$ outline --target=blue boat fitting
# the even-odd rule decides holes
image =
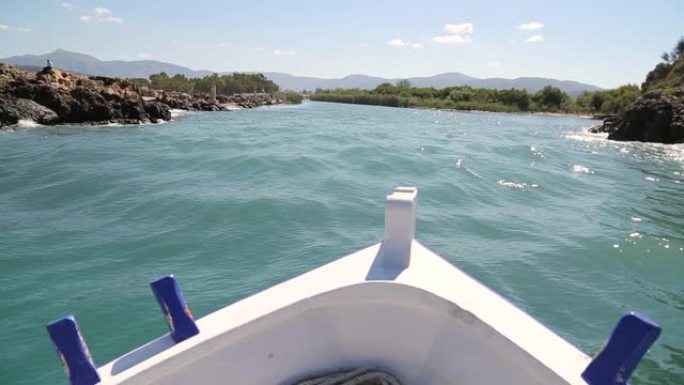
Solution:
[[[614,329],[605,346],[590,363],[582,374],[582,378],[590,385],[625,385],[627,381],[648,349],[657,339],[661,332],[661,327],[644,316],[634,312],[627,312],[622,317]]]
[[[100,378],[97,372],[97,369],[84,340],[81,334],[78,324],[73,315],[68,315],[47,325],[47,331],[58,353],[64,369],[70,381],[70,385],[93,385],[100,382]]]
[[[199,333],[199,330],[195,322],[192,314],[184,299],[174,275],[168,275],[151,283],[151,287],[160,306],[173,339],[177,343],[185,340]]]

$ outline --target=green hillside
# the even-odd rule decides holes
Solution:
[[[684,36],[677,43],[671,52],[666,52],[661,55],[663,62],[659,63],[653,70],[649,72],[645,81],[642,85],[642,92],[660,90],[673,92],[680,87],[684,86]]]

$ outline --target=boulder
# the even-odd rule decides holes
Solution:
[[[52,125],[59,122],[59,116],[53,111],[39,104],[32,100],[26,99],[17,99],[0,97],[0,126],[16,124],[20,119],[29,119],[44,125]]]
[[[634,141],[668,143],[684,143],[684,98],[675,96],[659,91],[655,91],[644,94],[622,112],[617,118],[610,120],[606,119],[600,131],[609,133],[608,139],[623,141]]]
[[[114,120],[122,117],[120,112],[115,113],[114,108],[116,106],[109,102],[104,98],[103,94],[96,89],[78,86],[69,93],[73,101],[72,106],[71,113],[68,120],[71,122],[105,122]]]
[[[46,107],[56,112],[62,121],[69,122],[72,111],[72,106],[75,102],[69,94],[63,91],[51,87],[45,84],[41,84],[27,90],[29,91],[18,93],[18,96],[25,98],[29,98]]]
[[[8,99],[0,97],[0,128],[9,125],[17,124],[21,117],[16,109],[15,104]]]
[[[145,103],[144,109],[149,119],[152,123],[157,123],[161,121],[166,121],[171,120],[171,115],[170,111],[169,106],[163,103],[155,101]]]
[[[59,123],[59,116],[52,110],[39,104],[33,100],[27,99],[17,99],[15,103],[18,112],[22,119],[30,119],[42,125],[53,125]]]

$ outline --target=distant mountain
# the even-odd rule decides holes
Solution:
[[[273,72],[266,72],[264,75],[275,82],[283,89],[296,90],[314,90],[317,88],[325,89],[350,88],[371,89],[382,83],[387,82],[394,83],[402,79],[390,79],[358,74],[350,75],[337,79],[328,79],[312,77],[305,77],[297,76],[285,73]]]
[[[52,60],[55,67],[75,72],[92,75],[97,75],[115,77],[134,78],[139,77],[146,78],[155,73],[165,72],[171,75],[179,73],[191,77],[200,77],[209,75],[213,72],[205,70],[198,71],[185,67],[173,64],[151,60],[127,61],[116,60],[112,61],[103,61],[91,56],[79,53],[59,49],[53,52],[41,55],[28,55],[16,56],[0,59],[0,62],[21,66],[31,66],[44,67],[48,59]]]
[[[411,85],[417,87],[430,87],[441,88],[453,86],[463,86],[468,85],[475,88],[484,88],[507,89],[514,88],[527,90],[531,92],[536,92],[548,85],[556,87],[571,95],[575,96],[585,91],[594,91],[601,90],[601,87],[569,80],[559,80],[550,78],[528,77],[522,77],[513,79],[497,78],[478,79],[456,72],[435,75],[430,77],[417,77],[407,78]],[[272,72],[263,74],[279,84],[281,88],[295,90],[305,90],[347,88],[371,89],[385,82],[395,84],[403,78],[385,78],[362,75],[352,75],[337,79],[326,79],[311,77],[301,77],[283,73]]]
[[[474,78],[458,72],[452,72],[448,73],[444,73],[428,77],[413,77],[407,79],[413,87],[430,87],[441,88],[460,85],[467,85],[480,80],[481,79]]]
[[[570,80],[559,80],[550,78],[532,77],[521,77],[512,79],[498,78],[477,79],[472,82],[466,83],[473,87],[503,89],[508,89],[512,88],[525,89],[531,92],[535,92],[549,85],[556,87],[573,96],[575,96],[585,91],[597,91],[602,89],[601,87]]]
[[[213,73],[208,70],[195,70],[174,64],[151,60],[129,61],[102,61],[88,55],[59,49],[48,54],[15,56],[0,60],[2,62],[22,66],[43,67],[48,59],[52,60],[57,68],[87,74],[117,77],[139,77],[146,78],[155,73],[164,72],[170,75],[183,74],[189,77],[202,77]],[[496,78],[479,79],[457,72],[451,72],[428,77],[414,77],[406,79],[414,86],[439,88],[468,85],[477,88],[483,87],[501,89],[517,88],[535,92],[548,85],[554,86],[574,96],[584,91],[594,91],[602,89],[596,86],[569,80],[560,80],[548,78],[526,77],[512,79]],[[297,90],[348,88],[372,89],[383,82],[396,83],[402,78],[386,78],[357,74],[334,79],[298,76],[277,72],[267,72],[263,74],[278,84],[282,89]]]

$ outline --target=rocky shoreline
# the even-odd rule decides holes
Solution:
[[[671,93],[667,93],[660,91],[652,91],[644,94],[618,115],[606,117],[601,125],[594,127],[589,130],[594,133],[608,133],[608,139],[620,141],[634,141],[666,143],[664,144],[684,143],[684,88]]]
[[[608,140],[654,142],[667,144],[684,143],[684,36],[678,40],[671,52],[664,52],[661,56],[662,61],[655,66],[646,76],[645,80],[641,85],[641,94],[636,100],[624,108],[616,115],[605,117],[602,125],[593,128],[589,131],[596,133],[608,133]]]
[[[166,92],[140,87],[128,80],[108,77],[82,75],[47,67],[37,73],[28,72],[4,63],[0,63],[0,127],[18,124],[19,120],[29,119],[43,125],[70,124],[104,124],[113,123],[126,124],[155,123],[171,120],[171,109],[207,111],[226,111],[242,108],[250,108],[281,103],[282,101],[267,94],[244,94],[231,96],[202,94],[189,94],[178,92]]]

